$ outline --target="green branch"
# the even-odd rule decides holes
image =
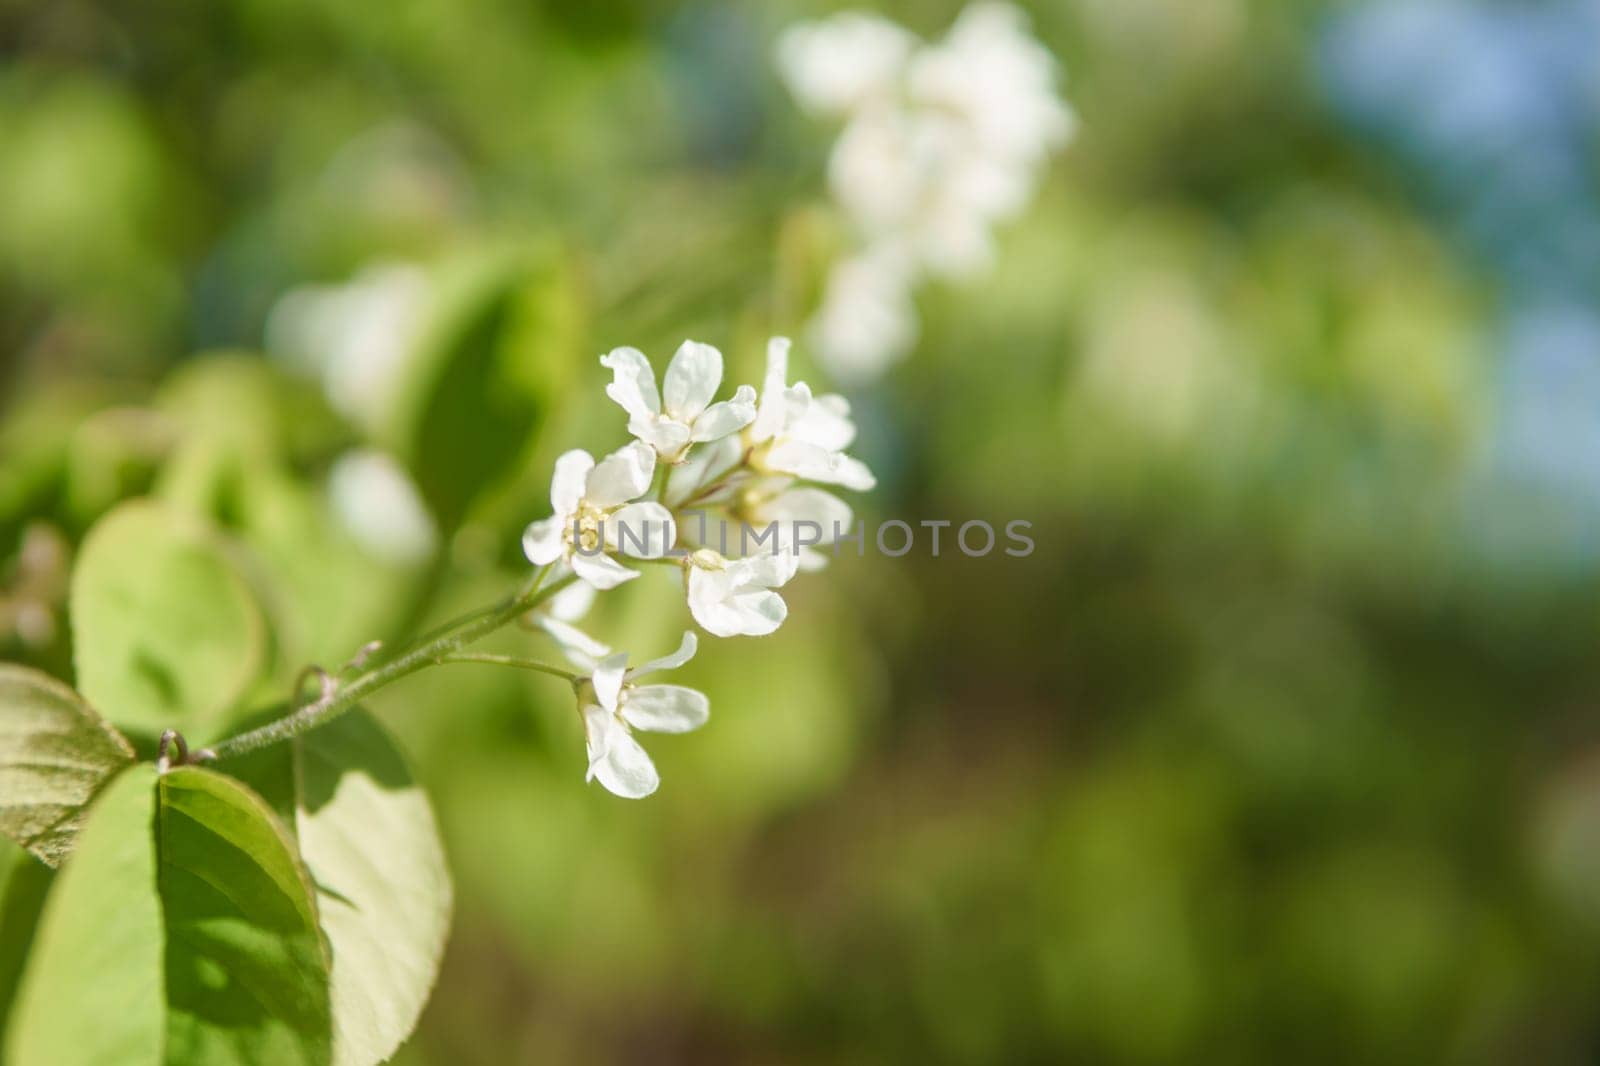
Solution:
[[[541,587],[549,568],[545,566],[514,596],[499,605],[474,611],[420,638],[418,642],[375,665],[348,682],[330,687],[320,698],[267,725],[228,739],[210,749],[209,755],[219,760],[240,755],[295,737],[339,717],[372,693],[419,670],[450,661],[469,645],[498,630],[554,595],[574,579],[570,576],[546,588]]]

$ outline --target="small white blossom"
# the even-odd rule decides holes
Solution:
[[[697,640],[693,632],[686,632],[676,652],[628,671],[626,652],[609,655],[595,665],[589,681],[580,687],[580,700],[589,756],[588,780],[598,780],[606,789],[623,798],[644,798],[659,788],[659,776],[653,762],[632,735],[634,730],[664,733],[684,733],[701,727],[709,718],[709,701],[703,693],[679,685],[639,685],[638,679],[653,672],[674,669],[688,662],[696,652]]]
[[[343,526],[361,546],[383,560],[403,564],[413,563],[431,556],[438,540],[435,526],[415,486],[402,466],[387,454],[370,448],[345,452],[336,461],[329,475],[328,492],[333,511]]]
[[[828,353],[830,369],[845,381],[866,381],[878,377],[891,364],[903,358],[915,342],[920,328],[912,295],[915,279],[905,257],[884,245],[847,258],[829,272],[821,306],[809,325],[809,335],[817,351]]]
[[[637,572],[615,561],[613,552],[645,559],[662,557],[677,538],[672,513],[658,502],[639,500],[648,490],[655,471],[656,452],[647,446],[635,441],[597,463],[589,453],[581,450],[568,451],[556,461],[551,490],[552,517],[531,524],[523,536],[525,555],[537,566],[563,561],[584,581],[598,589],[608,589],[639,576]]]
[[[844,12],[824,21],[798,24],[786,30],[778,40],[777,57],[783,77],[801,106],[816,115],[839,116],[892,92],[917,41],[911,33],[883,17],[863,12]]]
[[[853,511],[846,502],[819,488],[795,485],[791,478],[761,479],[741,492],[740,515],[746,523],[758,529],[776,528],[779,551],[798,552],[798,568],[810,572],[826,567],[827,556],[815,549],[831,545],[853,527]]]
[[[646,356],[634,347],[619,347],[601,358],[602,365],[613,371],[614,381],[606,387],[607,394],[629,414],[629,432],[654,448],[663,460],[676,462],[691,444],[723,439],[748,425],[756,416],[754,389],[741,385],[732,400],[712,403],[723,377],[723,357],[716,347],[686,340],[672,358],[658,394],[655,374]]]
[[[982,155],[1037,166],[1048,153],[1065,145],[1075,132],[1076,117],[1056,92],[1057,64],[1053,55],[1030,34],[1027,14],[1009,3],[974,3],[963,11],[942,42],[923,48],[914,58],[907,73],[911,98],[926,107],[951,111],[964,119]]]
[[[993,225],[1016,214],[1031,196],[1035,181],[1034,164],[987,154],[979,149],[970,126],[944,111],[896,108],[867,111],[847,125],[830,161],[829,172],[833,195],[852,217],[866,242],[866,262],[881,272],[892,262],[907,278],[923,272],[950,279],[972,278],[991,269],[995,258]]]
[[[756,419],[746,431],[751,467],[764,474],[783,474],[860,491],[871,490],[877,481],[864,463],[843,453],[857,435],[847,400],[835,393],[814,398],[805,382],[787,385],[789,339],[780,337],[769,341],[766,376]]]
[[[691,556],[687,579],[688,585],[687,598],[690,611],[696,622],[715,636],[762,636],[774,632],[786,618],[787,607],[781,596],[772,590],[786,584],[795,574],[799,562],[792,551],[779,549],[730,560],[710,549],[701,549]]]
[[[266,329],[267,350],[289,364],[321,377],[330,405],[370,431],[381,418],[398,384],[400,372],[424,324],[431,292],[426,272],[414,265],[388,263],[371,266],[343,285],[304,285],[285,294],[271,310]]]

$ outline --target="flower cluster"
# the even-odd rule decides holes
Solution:
[[[551,516],[531,523],[524,536],[524,553],[551,580],[570,584],[535,613],[530,622],[552,638],[579,671],[575,683],[588,744],[589,776],[617,795],[634,798],[651,794],[659,783],[652,763],[632,735],[633,731],[684,732],[705,724],[710,707],[702,694],[677,685],[638,685],[638,677],[683,665],[697,650],[693,632],[673,655],[628,670],[626,653],[615,653],[576,627],[596,592],[614,588],[642,574],[623,560],[661,564],[681,569],[690,615],[706,632],[719,637],[770,635],[786,620],[787,606],[779,591],[800,571],[825,565],[825,557],[793,534],[801,522],[834,533],[853,524],[850,506],[819,484],[865,492],[876,484],[867,466],[845,452],[856,437],[848,403],[839,395],[814,396],[805,382],[788,382],[789,340],[777,337],[769,342],[762,391],[741,385],[728,400],[715,400],[723,380],[723,357],[715,347],[688,340],[678,349],[659,384],[650,360],[636,348],[616,348],[599,360],[614,375],[606,394],[627,413],[632,442],[599,460],[579,449],[557,458],[551,486]],[[766,531],[752,547],[741,533],[748,527]],[[726,543],[729,524],[742,529],[737,545]]]
[[[857,232],[857,249],[834,267],[810,332],[821,356],[837,374],[860,379],[873,377],[908,351],[918,331],[911,291],[924,275],[967,279],[993,264],[993,225],[1018,216],[1030,201],[1046,158],[1073,136],[1075,117],[1057,93],[1055,58],[1029,34],[1026,15],[1007,3],[983,2],[968,6],[942,40],[928,44],[881,16],[852,12],[789,28],[780,39],[777,54],[780,71],[795,99],[811,114],[845,121],[829,162],[830,190]]]

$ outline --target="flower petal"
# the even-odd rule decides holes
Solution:
[[[656,453],[651,447],[636,441],[608,455],[590,470],[583,493],[584,500],[594,506],[604,509],[616,507],[641,496],[649,487],[656,463]]]
[[[687,339],[676,352],[666,372],[663,384],[665,412],[678,421],[690,423],[707,408],[721,384],[723,373],[723,356],[717,348]]]
[[[625,676],[628,657],[628,652],[618,652],[606,657],[596,665],[591,677],[591,681],[600,704],[609,711],[615,712],[618,708],[621,691]]]
[[[691,440],[691,428],[680,422],[653,416],[647,419],[634,419],[629,421],[628,432],[654,449],[660,456],[675,457]]]
[[[654,372],[647,358],[637,349],[630,347],[618,347],[600,359],[601,365],[613,371],[613,382],[606,386],[606,394],[633,418],[644,419],[660,413],[661,408]]]
[[[609,791],[622,798],[639,799],[654,793],[659,787],[659,775],[651,759],[635,739],[620,728],[612,737],[609,746],[603,756],[591,763],[589,770],[590,779],[597,780]]]
[[[791,432],[796,438],[835,452],[844,450],[855,440],[856,432],[848,401],[837,393],[813,397],[800,420],[791,426]]]
[[[563,537],[563,528],[566,520],[559,515],[531,523],[524,532],[522,544],[526,556],[533,565],[543,566],[554,562],[562,556],[564,550]]]
[[[802,422],[812,401],[812,395],[809,385],[804,382],[798,382],[783,390],[783,421],[781,429],[786,435],[793,426]]]
[[[779,524],[779,542],[790,546],[798,537],[800,523],[813,523],[820,538],[814,544],[831,544],[841,535],[849,531],[853,523],[853,513],[849,505],[832,494],[817,488],[804,487],[789,489],[759,505],[756,516],[762,521]]]
[[[850,456],[840,455],[836,459],[832,482],[850,490],[863,492],[872,490],[876,485],[876,478],[866,464]]]
[[[678,668],[690,661],[697,651],[697,638],[692,631],[686,631],[677,649],[668,655],[642,664],[627,672],[627,679],[633,680],[650,673]]]
[[[831,483],[836,475],[837,455],[817,445],[785,437],[778,440],[765,455],[764,464],[770,470],[789,474],[803,479]]]
[[[575,449],[562,454],[555,462],[551,489],[551,504],[557,518],[569,515],[576,511],[584,491],[585,482],[595,464],[593,457],[585,450]]]
[[[787,401],[786,392],[788,365],[788,357],[791,341],[785,337],[773,337],[768,342],[766,371],[759,402],[757,417],[750,428],[750,438],[757,442],[772,439],[782,428],[786,418]]]
[[[635,558],[654,559],[663,557],[676,541],[676,529],[672,513],[661,504],[651,501],[641,501],[627,505],[610,514],[604,521],[607,548]]]
[[[593,672],[601,660],[611,654],[611,649],[568,622],[541,614],[535,614],[533,623],[545,631],[556,643],[566,658],[581,671]],[[573,587],[591,587],[582,584]]]
[[[583,617],[592,606],[597,592],[593,587],[580,581],[568,586],[549,600],[543,610],[551,617],[566,622],[573,622]]]
[[[798,557],[798,571],[808,573],[820,571],[827,568],[831,557],[813,548],[808,547],[800,551]]]
[[[801,107],[818,115],[845,115],[894,90],[919,41],[904,28],[879,15],[845,11],[820,21],[799,23],[782,32],[776,51],[778,71]]]
[[[704,410],[693,422],[691,439],[696,442],[705,442],[724,438],[752,423],[757,415],[754,390],[748,385],[739,387],[733,399],[714,404]]]
[[[793,578],[798,568],[798,561],[794,552],[781,551],[774,553],[760,553],[738,561],[730,567],[732,590],[737,593],[746,589],[782,587]]]
[[[704,629],[717,636],[763,635],[773,632],[785,620],[787,608],[781,597],[763,588],[765,584],[780,585],[793,575],[797,562],[792,553],[784,552],[774,556],[765,556],[735,561],[722,570],[691,568],[689,576],[688,602],[692,616]]]
[[[764,590],[740,593],[730,598],[726,604],[737,620],[737,635],[760,636],[767,635],[777,630],[786,618],[787,608],[785,601],[776,592]]]
[[[569,563],[579,578],[601,591],[612,588],[639,577],[639,572],[622,565],[608,555],[602,554],[588,555],[574,552],[570,559]]]
[[[677,685],[648,685],[629,690],[623,701],[621,714],[625,721],[635,729],[661,733],[685,733],[703,726],[709,718],[709,699],[700,691]]]
[[[727,603],[731,589],[727,571],[718,571],[692,567],[689,572],[687,594],[687,602],[690,612],[696,623],[715,636],[725,637],[739,635],[740,619],[738,613]]]
[[[589,767],[588,779],[593,779],[595,765],[605,756],[619,735],[626,736],[626,730],[615,714],[596,704],[591,703],[582,707],[581,712],[584,726]]]

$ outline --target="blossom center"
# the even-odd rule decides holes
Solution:
[[[603,547],[602,524],[606,513],[588,502],[582,502],[562,533],[567,544],[587,554],[592,554]]]

